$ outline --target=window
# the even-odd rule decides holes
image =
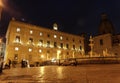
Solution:
[[[29,48],[28,51],[31,52],[32,52],[32,48]]]
[[[63,38],[64,37],[60,36],[60,40],[63,40]]]
[[[15,42],[19,43],[20,41],[20,36],[16,36],[15,41]]]
[[[39,49],[39,53],[43,52],[41,51],[43,50]]]
[[[20,32],[20,28],[17,28],[16,31],[19,32]]]
[[[20,49],[17,47],[15,47],[15,51],[18,51]]]
[[[100,45],[103,45],[103,41],[104,40],[100,39]]]
[[[40,36],[44,35],[42,34],[44,33],[40,32]]]
[[[58,43],[54,42],[54,47],[57,47],[57,44]]]
[[[50,47],[50,41],[47,41],[47,47]]]
[[[60,47],[63,48],[63,43],[60,43]]]
[[[54,38],[57,38],[57,35],[54,35]]]
[[[15,54],[14,56],[14,60],[17,60],[18,58],[18,54]]]
[[[43,46],[43,40],[39,40],[39,46]]]
[[[30,34],[33,34],[33,30],[30,30]]]
[[[69,49],[69,45],[67,44],[66,43],[66,48]]]
[[[75,50],[75,45],[73,45],[73,49]]]
[[[50,37],[49,33],[47,36],[48,37]]]
[[[29,38],[29,43],[33,43],[33,38]]]

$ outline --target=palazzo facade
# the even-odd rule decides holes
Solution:
[[[53,29],[50,29],[34,25],[18,21],[14,20],[11,20],[9,24],[8,29],[6,35],[6,55],[5,60],[9,59],[17,61],[18,63],[21,62],[22,59],[26,59],[27,60],[31,63],[38,62],[55,59],[60,59],[75,58],[79,58],[83,56],[84,56],[84,37],[76,35],[70,34],[56,30],[58,29],[57,23],[53,25]]]

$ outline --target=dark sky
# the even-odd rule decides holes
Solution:
[[[120,0],[5,0],[4,4],[7,6],[4,10],[12,16],[20,18],[20,17],[23,18],[31,23],[45,27],[50,28],[52,28],[53,23],[57,23],[59,27],[59,30],[62,31],[74,34],[87,33],[88,35],[93,34],[97,34],[98,28],[98,26],[100,22],[100,16],[102,12],[107,13],[109,18],[112,22],[117,32],[115,33],[119,33],[120,31]]]

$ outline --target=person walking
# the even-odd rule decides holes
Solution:
[[[10,70],[11,67],[11,61],[12,60],[8,59],[8,64]]]
[[[0,58],[0,73],[2,73],[3,67],[3,60],[4,59]]]

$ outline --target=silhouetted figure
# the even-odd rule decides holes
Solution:
[[[21,65],[22,68],[27,67],[27,61],[23,59],[22,58]]]
[[[22,58],[21,65],[22,69],[24,66],[24,62]]]
[[[11,67],[11,61],[12,60],[8,59],[8,64],[10,70]]]
[[[3,59],[0,59],[0,73],[2,73],[3,67]]]

